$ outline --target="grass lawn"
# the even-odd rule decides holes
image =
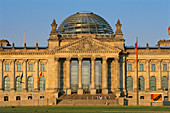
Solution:
[[[117,110],[117,112],[124,111],[130,111],[128,112],[135,111],[143,111],[143,113],[148,113],[145,111],[152,111],[156,112],[158,111],[162,112],[165,111],[169,111],[170,113],[170,105],[168,108],[167,106],[155,107],[145,106],[147,107],[141,106],[99,106],[89,106],[68,106],[52,106],[30,107],[23,107],[18,106],[14,107],[0,107],[0,113],[17,113],[17,112],[24,113],[55,113],[109,113],[113,112],[115,113]]]

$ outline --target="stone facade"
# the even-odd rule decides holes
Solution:
[[[38,47],[38,43],[35,47],[27,47],[26,44],[22,47],[15,47],[14,44],[10,47],[1,46],[0,51],[0,99],[1,103],[4,102],[6,96],[8,97],[8,101],[15,103],[15,100],[17,105],[21,104],[16,99],[17,95],[24,102],[29,99],[30,95],[36,103],[32,104],[35,105],[39,105],[39,101],[46,100],[43,102],[47,103],[54,104],[59,95],[65,94],[70,95],[72,94],[71,85],[71,60],[75,58],[78,62],[78,87],[77,91],[76,91],[78,95],[83,95],[84,91],[82,84],[82,61],[85,59],[89,59],[90,63],[90,92],[87,93],[94,95],[98,93],[95,86],[95,63],[96,59],[100,59],[102,63],[102,86],[101,93],[106,95],[109,93],[115,94],[120,101],[120,105],[124,105],[123,104],[124,99],[128,100],[128,105],[137,105],[137,88],[136,55],[134,47],[124,47],[124,43],[125,41],[122,34],[120,21],[117,22],[116,27],[117,28],[115,34],[58,34],[56,30],[57,26],[55,19],[51,25],[52,29],[48,41],[48,47]],[[150,105],[150,93],[159,93],[163,94],[163,99],[170,96],[169,89],[162,90],[162,77],[168,78],[168,84],[170,81],[170,52],[169,48],[159,47],[149,47],[147,44],[147,47],[138,47],[138,77],[142,76],[144,79],[144,90],[139,90],[138,92],[139,105]],[[40,83],[37,81],[41,73],[45,80],[45,90],[43,91],[40,90]],[[22,76],[22,90],[18,91],[16,89],[17,85],[16,78]],[[34,87],[33,91],[28,90],[28,77],[33,77]],[[153,75],[156,79],[156,90],[151,90],[151,83],[150,79]],[[128,90],[127,85],[128,83],[126,78],[131,77],[133,81],[132,90]],[[10,90],[5,90],[6,85],[5,81],[5,77],[10,77]],[[152,69],[152,64],[156,65],[154,69]],[[160,103],[153,103],[153,105],[160,105]],[[129,70],[128,64],[132,66]],[[18,66],[21,66],[21,69],[18,69]],[[32,105],[29,103],[24,105]]]

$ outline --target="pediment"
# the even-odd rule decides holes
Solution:
[[[58,48],[56,48],[56,51],[61,52],[112,52],[117,53],[123,50],[120,49],[112,46],[111,46],[103,42],[97,40],[91,37],[82,37],[82,38],[74,42],[72,42],[68,44],[62,46]]]

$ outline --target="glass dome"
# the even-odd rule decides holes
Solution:
[[[64,20],[58,28],[58,30],[57,30],[59,34],[113,34],[113,31],[109,24],[101,17],[97,15],[92,13],[93,12],[78,12],[75,14],[70,16]]]

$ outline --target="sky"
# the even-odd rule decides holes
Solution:
[[[145,47],[147,42],[152,47],[156,45],[158,41],[164,39],[169,40],[168,32],[168,28],[170,24],[170,0],[0,0],[0,39],[7,39],[11,45],[14,41],[16,47],[22,47],[24,42],[24,30],[25,32],[25,41],[27,45],[31,47],[35,47],[36,43],[38,43],[40,47],[44,47],[48,46],[48,40],[51,29],[51,24],[54,18],[58,26],[68,17],[80,11],[89,11],[95,13],[103,18],[109,23],[115,33],[116,29],[115,24],[119,18],[122,25],[123,38],[124,36],[126,46],[134,46],[136,41],[136,37],[138,37],[138,41],[139,45]]]

